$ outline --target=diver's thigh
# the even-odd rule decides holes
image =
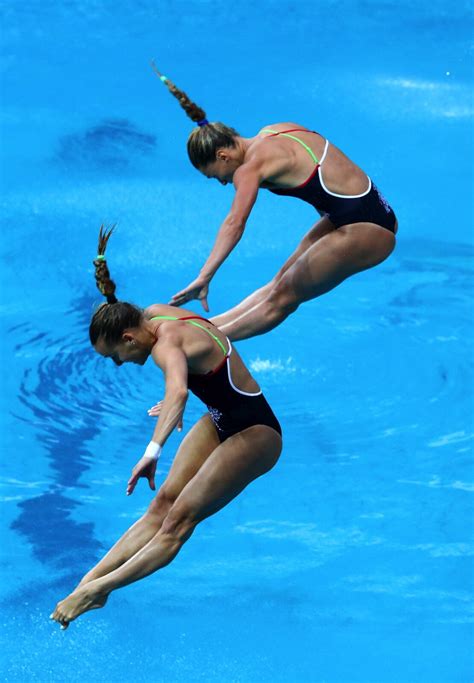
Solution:
[[[216,429],[208,413],[205,413],[196,423],[186,435],[180,445],[167,477],[164,483],[169,494],[177,497],[189,480],[192,479],[206,461],[210,455],[220,444]]]
[[[326,235],[319,240],[308,249],[304,253],[293,265],[285,275],[280,284],[298,304],[316,297],[332,289],[348,277],[379,264],[392,252],[394,245],[394,237],[391,232],[374,224],[360,223],[347,226],[343,226],[337,230]]]
[[[275,276],[275,281],[282,277],[285,273],[295,262],[302,255],[319,240],[336,229],[333,223],[327,218],[327,217],[323,217],[319,219],[305,235],[294,252],[291,255],[283,265]]]
[[[191,515],[196,523],[218,511],[233,499],[252,481],[271,469],[277,461],[282,447],[282,437],[273,429],[265,425],[257,425],[248,428],[229,438],[217,447],[196,474],[185,487],[173,506],[175,514]]]

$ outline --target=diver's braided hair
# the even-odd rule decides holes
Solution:
[[[189,118],[200,126],[208,125],[209,123],[206,118],[206,114],[203,109],[190,100],[190,99],[185,92],[177,88],[172,81],[162,74],[160,72],[152,59],[151,64],[152,68],[156,74],[166,86],[170,92],[179,102],[181,106],[185,111]]]
[[[95,276],[97,288],[106,298],[109,304],[117,303],[117,299],[115,295],[116,287],[115,283],[111,279],[110,274],[105,257],[105,253],[108,241],[116,226],[115,224],[108,228],[102,224],[99,233],[97,256],[93,263],[95,267]]]
[[[235,129],[220,122],[208,122],[205,111],[192,101],[185,92],[177,88],[174,83],[160,72],[152,60],[151,65],[155,73],[166,86],[172,95],[176,98],[187,115],[198,127],[191,132],[187,144],[188,155],[192,164],[199,170],[216,160],[216,153],[219,148],[235,147],[235,138],[240,135]]]
[[[115,295],[116,285],[111,279],[105,256],[108,241],[115,228],[115,224],[108,228],[101,224],[99,233],[98,246],[98,255],[94,260],[96,284],[99,290],[107,299],[107,303],[102,303],[95,312],[91,321],[89,331],[90,340],[94,346],[101,337],[108,344],[114,344],[121,339],[124,330],[139,326],[143,318],[143,310],[130,303],[119,301]]]

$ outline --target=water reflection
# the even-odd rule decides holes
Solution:
[[[74,515],[81,503],[67,495],[68,491],[88,488],[81,480],[84,474],[91,466],[92,454],[88,446],[100,433],[105,415],[111,411],[109,395],[113,394],[120,399],[116,378],[109,367],[102,363],[96,366],[96,358],[88,345],[87,326],[92,308],[92,298],[80,297],[74,300],[68,319],[71,329],[63,337],[56,337],[50,332],[35,332],[29,323],[13,328],[18,341],[15,349],[18,354],[26,349],[33,362],[40,356],[40,361],[25,369],[19,389],[19,399],[24,408],[22,415],[15,415],[16,419],[24,423],[33,433],[29,440],[38,442],[46,452],[53,478],[48,491],[19,503],[20,514],[12,523],[11,528],[26,537],[36,558],[64,570],[75,565],[79,556],[82,565],[94,561],[101,550],[101,544],[94,538],[94,524],[76,522]]]
[[[67,167],[74,167],[104,169],[108,171],[119,171],[128,167],[137,158],[150,154],[154,151],[156,144],[156,138],[152,135],[141,131],[131,122],[125,119],[108,119],[83,131],[60,137],[56,158],[59,163]]]

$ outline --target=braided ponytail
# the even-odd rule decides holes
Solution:
[[[108,241],[115,227],[115,224],[108,229],[102,224],[100,227],[98,245],[98,254],[93,263],[95,267],[95,276],[97,288],[106,298],[109,304],[117,303],[117,299],[115,295],[116,285],[110,278],[110,274],[105,257],[105,253]]]
[[[90,341],[94,346],[101,337],[108,344],[114,344],[119,342],[125,330],[139,327],[143,319],[143,310],[130,303],[118,301],[115,295],[116,285],[111,279],[105,257],[105,253],[108,241],[116,225],[107,228],[101,224],[99,233],[98,248],[98,254],[94,262],[96,283],[99,290],[107,299],[107,303],[102,303],[93,314],[89,329]]]
[[[173,96],[177,99],[189,118],[199,126],[210,125],[206,118],[206,112],[193,102],[192,102],[185,92],[177,88],[172,81],[171,81],[165,76],[160,73],[152,59],[151,64],[152,68],[156,74],[165,85]]]
[[[161,74],[152,59],[151,65],[154,72],[166,86],[172,95],[177,99],[189,118],[199,126],[193,130],[188,138],[187,149],[189,158],[194,167],[199,170],[216,160],[216,153],[219,148],[235,147],[235,138],[240,135],[235,129],[218,122],[209,122],[203,109],[190,100],[186,93],[178,88],[165,76]]]

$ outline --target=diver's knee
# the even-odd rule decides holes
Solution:
[[[287,284],[280,281],[274,286],[267,299],[266,304],[266,316],[272,319],[285,318],[296,310],[299,306],[299,302],[293,292],[289,288]]]
[[[160,530],[160,534],[163,534],[180,543],[184,543],[189,538],[198,522],[197,515],[197,511],[191,506],[184,501],[181,502],[173,504],[166,516]]]
[[[164,482],[154,499],[151,502],[148,508],[147,514],[161,516],[166,515],[173,505],[176,499],[179,494]]]

